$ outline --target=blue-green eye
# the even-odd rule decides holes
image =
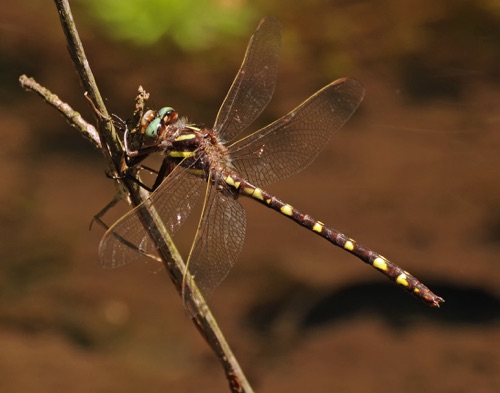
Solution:
[[[175,110],[171,107],[162,107],[157,113],[157,117],[162,118],[162,120],[165,116],[169,116],[173,113],[171,112],[175,112]]]
[[[159,129],[161,125],[161,118],[157,117],[151,121],[146,129],[144,134],[147,139],[151,139],[156,140],[158,137]]]
[[[178,114],[173,108],[169,107],[162,107],[157,113],[157,117],[160,117],[162,121],[162,124],[166,126],[169,125],[174,124],[177,122],[178,118]]]

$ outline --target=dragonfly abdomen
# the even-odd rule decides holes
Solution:
[[[302,226],[312,231],[337,246],[354,255],[367,264],[373,267],[414,296],[420,299],[427,304],[433,307],[438,307],[444,300],[436,295],[416,278],[408,272],[398,266],[376,252],[350,238],[338,230],[328,227],[322,222],[300,211],[264,190],[251,184],[245,179],[233,172],[234,173],[227,173],[224,178],[226,183],[231,187],[237,190],[239,194],[249,197],[291,219]]]

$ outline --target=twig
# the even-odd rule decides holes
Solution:
[[[92,142],[97,148],[101,148],[101,141],[98,133],[95,127],[85,121],[79,113],[73,110],[71,106],[61,100],[57,95],[52,93],[51,91],[37,83],[33,78],[30,78],[25,75],[21,75],[19,79],[20,84],[24,89],[35,92],[49,104],[56,108],[67,120],[70,125],[80,131],[82,135]]]
[[[55,0],[63,30],[66,36],[69,51],[83,87],[86,93],[90,97],[98,115],[98,126],[97,130],[83,120],[79,114],[49,91],[24,75],[20,77],[21,85],[25,88],[35,91],[40,95],[51,105],[57,108],[69,122],[96,145],[100,147],[111,171],[120,176],[123,153],[123,148],[100,94],[88,62],[73,19],[68,0]],[[199,312],[192,319],[195,325],[214,351],[222,364],[232,392],[253,392],[237,361],[203,298],[191,280],[186,280],[187,288],[189,306],[196,308]],[[135,183],[126,177],[118,179],[128,191],[130,199],[135,206],[142,206],[137,211],[145,227],[149,229],[149,235],[155,243],[165,267],[178,291],[181,295],[185,265],[175,246],[163,225],[155,210],[141,194]]]
[[[119,163],[122,153],[122,149],[120,140],[114,129],[113,124],[109,117],[107,109],[101,96],[92,72],[74,22],[68,0],[55,0],[56,6],[59,13],[62,28],[66,38],[68,49],[83,88],[100,115],[98,118],[98,132],[102,143],[101,148],[103,155],[107,162],[108,166],[114,174],[119,175]]]

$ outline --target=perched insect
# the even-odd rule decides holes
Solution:
[[[349,78],[340,79],[324,87],[282,118],[240,140],[233,140],[253,122],[268,104],[274,92],[281,38],[280,25],[274,18],[264,18],[250,41],[241,67],[220,109],[213,128],[200,128],[179,117],[174,109],[166,107],[157,111],[147,110],[136,130],[125,133],[126,154],[137,162],[151,153],[160,152],[164,154],[164,161],[147,203],[154,206],[170,234],[174,235],[185,221],[199,197],[204,194],[203,210],[187,262],[188,271],[204,295],[210,294],[226,276],[235,263],[243,245],[246,225],[245,211],[237,198],[246,196],[280,213],[372,266],[412,294],[431,306],[438,307],[444,300],[433,293],[413,276],[384,257],[343,234],[293,207],[267,192],[262,187],[297,173],[309,165],[329,141],[331,136],[351,117],[363,99],[364,90],[360,82]],[[146,254],[154,253],[155,248],[139,219],[137,207],[115,223],[103,237],[99,250],[100,261],[106,267],[118,267],[138,257],[138,250]]]

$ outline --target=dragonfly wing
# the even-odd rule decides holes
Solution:
[[[196,235],[187,264],[191,276],[204,296],[210,295],[213,291],[225,278],[235,263],[243,245],[246,226],[246,219],[245,210],[229,189],[220,191],[213,187],[208,187],[208,193]],[[188,313],[192,312],[189,307],[185,307]],[[185,305],[189,304],[189,300],[185,298]]]
[[[263,19],[249,42],[243,62],[221,106],[213,128],[218,132],[221,139],[226,142],[234,139],[237,135],[251,124],[260,114],[269,102],[274,92],[276,81],[279,55],[281,43],[281,26],[276,19],[268,17]]]
[[[297,173],[307,167],[327,144],[334,132],[343,126],[355,111],[364,97],[364,88],[359,81],[348,78],[343,78],[329,84],[309,98],[291,112],[262,129],[235,143],[228,148],[234,165],[242,175],[259,186],[269,184]]]
[[[153,192],[145,202],[129,212],[115,223],[105,234],[99,246],[99,259],[102,266],[108,268],[113,268],[121,266],[138,258],[142,255],[156,255],[156,248],[146,231],[140,219],[142,210],[146,210],[146,206],[153,206],[168,232],[172,237],[186,220],[202,191],[205,183],[202,179],[192,174],[179,164],[163,182],[157,190]]]

